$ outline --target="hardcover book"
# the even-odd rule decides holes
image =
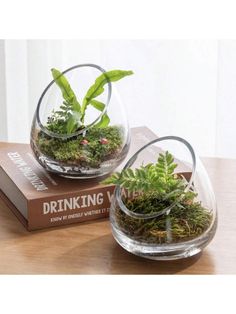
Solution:
[[[63,225],[107,217],[109,213],[109,209],[114,188],[112,185],[105,185],[100,184],[98,179],[80,180],[63,178],[57,175],[48,172],[40,166],[33,156],[29,144],[5,143],[0,143],[0,197],[4,199],[6,203],[24,225],[29,231],[49,227]],[[131,129],[131,145],[127,160],[140,148],[145,144],[158,137],[153,132],[146,127],[139,127]],[[126,161],[120,166],[121,168]]]

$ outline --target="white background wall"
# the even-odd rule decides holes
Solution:
[[[236,134],[236,105],[236,41],[223,41],[185,40],[181,41],[159,40],[28,40],[6,40],[0,42],[0,140],[5,140],[19,142],[28,142],[31,122],[36,105],[42,91],[50,80],[50,67],[57,67],[62,70],[76,64],[88,62],[99,64],[106,69],[131,69],[136,73],[131,79],[127,79],[124,84],[119,84],[119,92],[126,106],[129,120],[131,126],[147,125],[159,135],[165,135],[172,134],[181,136],[189,140],[201,156],[214,156],[236,158],[236,145],[234,145]]]

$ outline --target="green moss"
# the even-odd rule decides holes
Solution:
[[[37,140],[37,144],[41,152],[45,155],[57,161],[65,163],[72,164],[85,167],[91,167],[98,168],[103,161],[111,158],[115,158],[119,153],[122,147],[123,140],[123,136],[122,129],[116,126],[108,126],[104,128],[95,127],[95,126],[88,130],[84,137],[81,135],[65,140],[51,137],[42,132],[39,132]]]
[[[144,242],[161,244],[164,243],[176,243],[182,241],[187,241],[195,238],[203,233],[209,228],[212,220],[212,214],[206,208],[202,207],[201,203],[193,200],[194,193],[189,192],[177,205],[173,207],[168,215],[162,215],[158,217],[149,219],[139,219],[129,216],[118,208],[117,208],[115,213],[118,224],[122,231],[132,238]],[[157,198],[155,194],[151,193],[146,193],[141,195],[132,200],[125,199],[124,203],[129,210],[145,214],[161,211],[172,203],[165,202]]]

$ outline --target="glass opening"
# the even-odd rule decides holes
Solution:
[[[103,111],[99,111],[91,106],[87,107],[84,124],[85,126],[81,129],[73,133],[69,134],[61,134],[55,133],[47,129],[46,125],[48,117],[50,116],[53,110],[59,110],[60,106],[64,102],[59,87],[56,85],[55,80],[52,80],[43,92],[39,100],[36,110],[36,119],[39,126],[43,132],[52,137],[61,138],[69,138],[83,134],[90,128],[97,123],[106,112],[109,103],[111,98],[112,87],[110,82],[104,86],[104,92],[99,98],[105,105]],[[95,79],[102,73],[106,72],[104,69],[97,65],[93,64],[83,64],[74,66],[62,72],[62,74],[66,76],[73,90],[80,101],[82,100],[90,86],[94,83]]]
[[[150,142],[137,151],[129,160],[124,167],[123,170],[130,168],[135,169],[141,166],[145,166],[150,163],[156,163],[159,156],[164,153],[168,151],[174,157],[174,161],[176,164],[175,174],[185,179],[186,183],[185,191],[188,191],[192,186],[195,173],[196,165],[196,157],[194,151],[192,147],[187,141],[182,138],[175,136],[166,136],[154,140]],[[123,198],[126,197],[126,192],[124,188],[116,185],[115,192],[115,197],[122,211],[126,214],[132,217],[140,219],[148,219],[157,217],[164,214],[168,214],[172,208],[176,205],[179,200],[179,198],[174,202],[162,210],[154,213],[146,214],[137,213],[128,209],[123,202]],[[133,197],[138,195],[139,191],[135,192],[137,193],[133,193]]]

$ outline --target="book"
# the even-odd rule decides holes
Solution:
[[[114,185],[103,185],[99,183],[99,179],[88,179],[80,180],[64,178],[48,172],[42,167],[38,163],[34,158],[29,144],[9,143],[0,142],[0,196],[8,206],[29,231],[91,220],[108,217],[111,200],[114,189]],[[131,129],[131,144],[128,156],[119,168],[120,169],[133,154],[144,145],[157,137],[151,130],[146,127],[137,127]]]

